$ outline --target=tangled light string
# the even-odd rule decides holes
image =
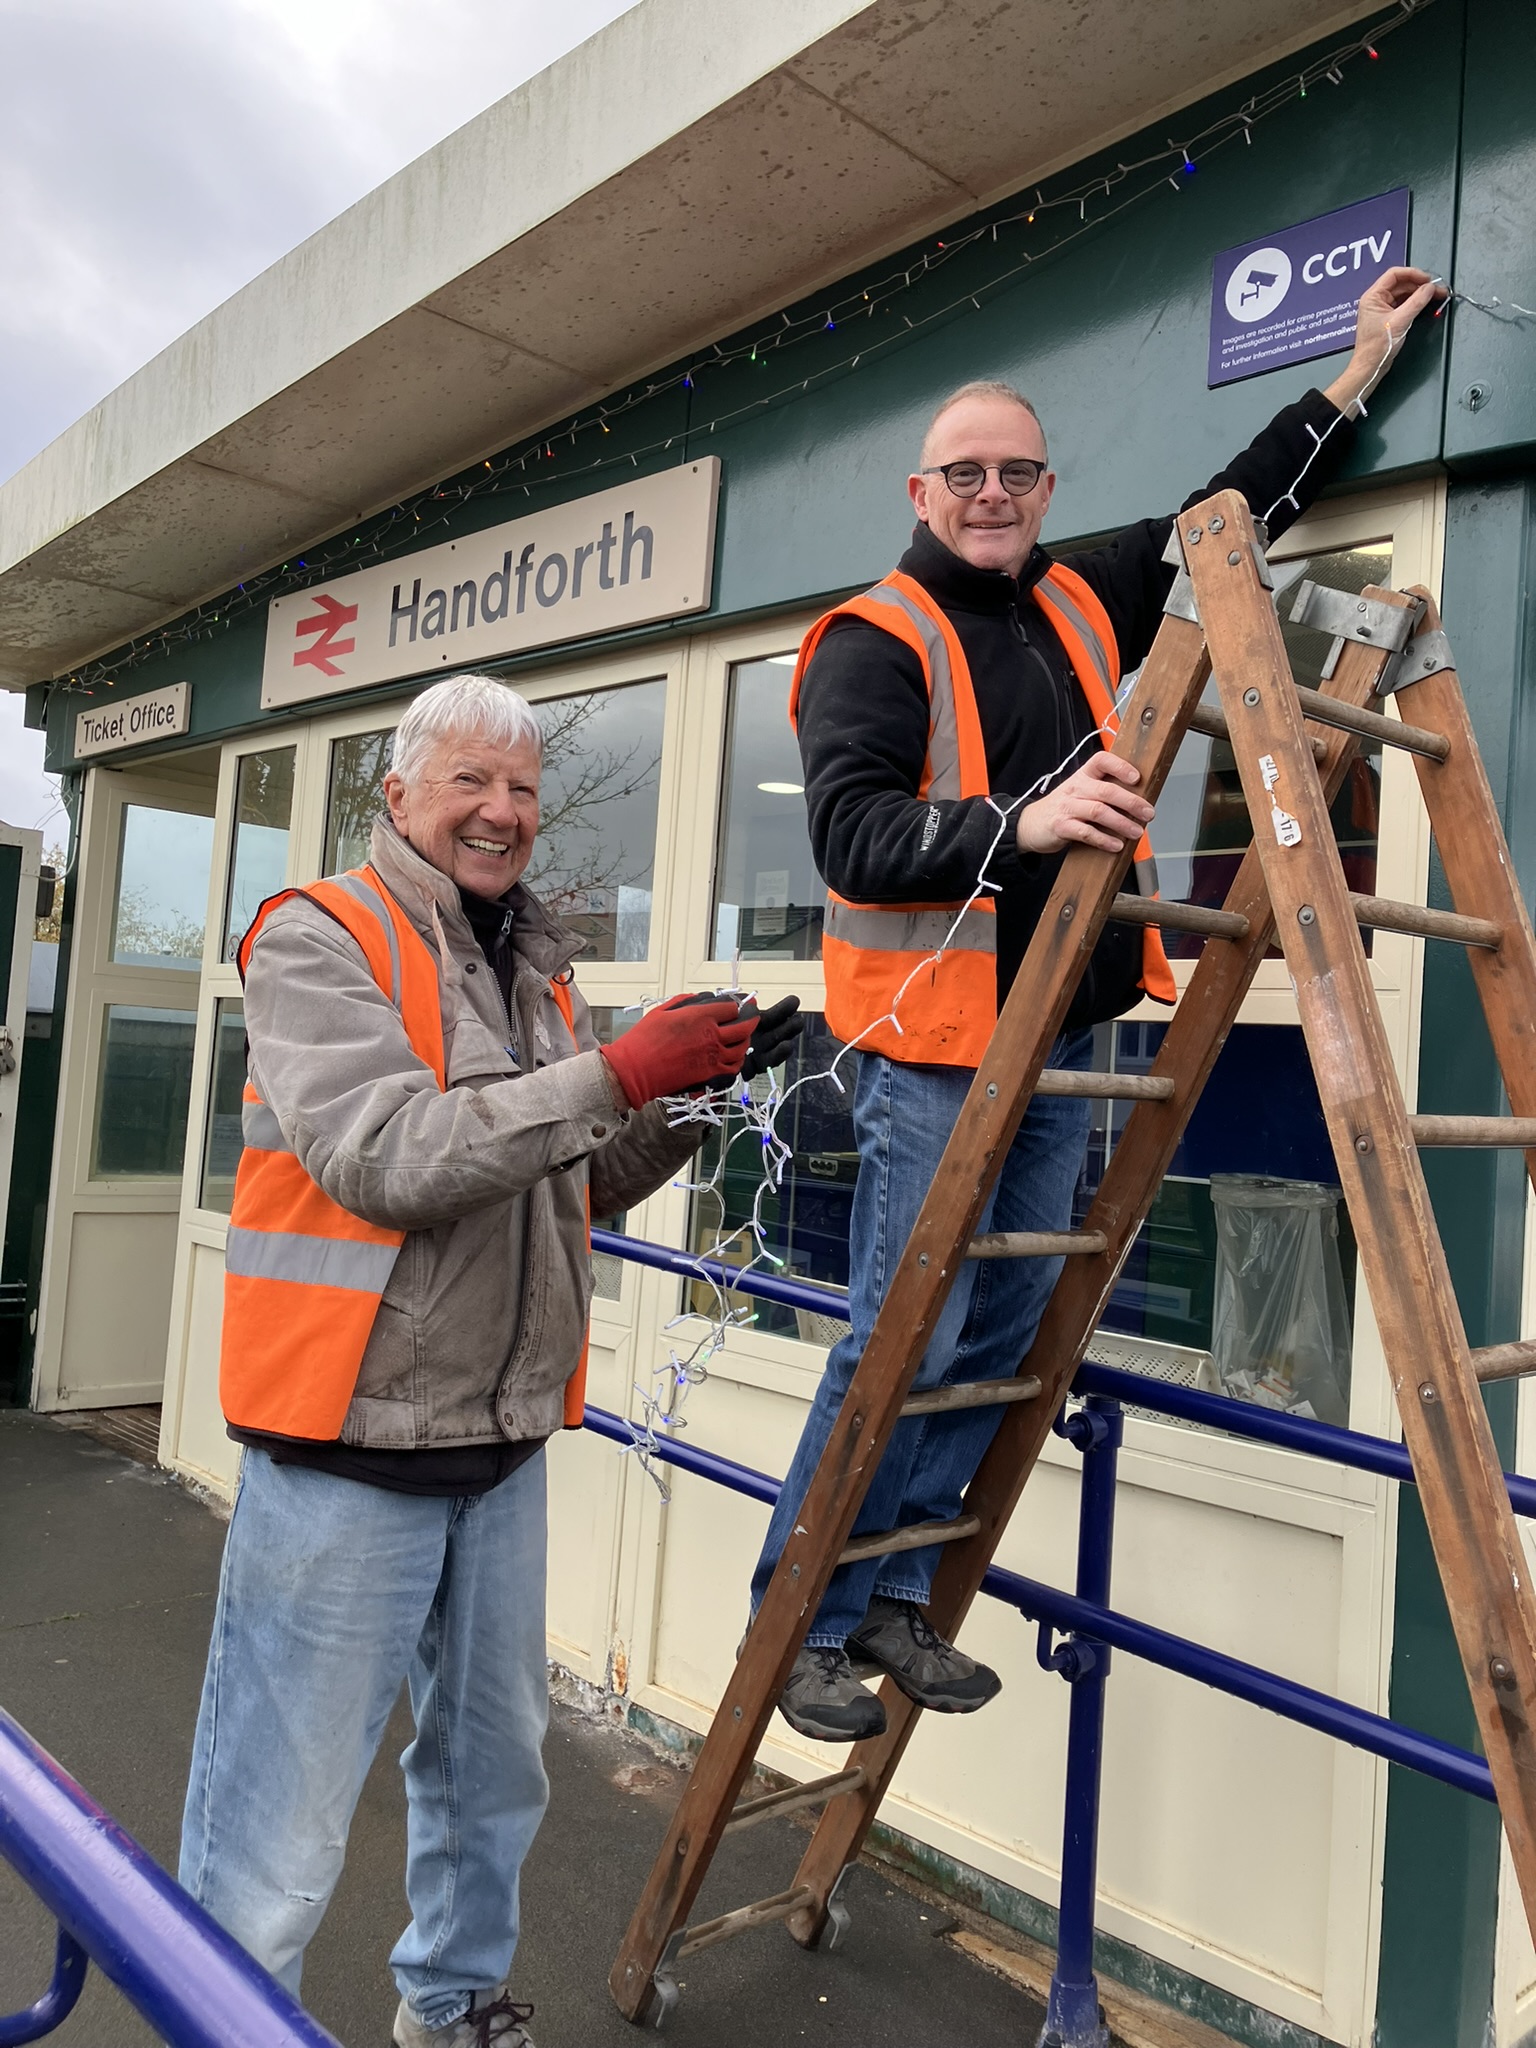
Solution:
[[[521,491],[528,498],[562,442],[575,449],[579,436],[600,436],[593,460],[561,469],[560,478],[586,477],[662,454],[803,394],[969,306],[975,309],[1022,274],[1168,184],[1178,191],[1197,173],[1203,160],[1239,138],[1251,144],[1253,128],[1321,83],[1341,86],[1346,64],[1379,58],[1379,44],[1432,4],[1434,0],[1399,0],[1394,12],[1377,26],[1246,100],[1189,137],[1053,195],[1038,187],[1031,201],[974,228],[941,238],[905,266],[799,317],[781,311],[772,327],[730,346],[719,343],[675,373],[542,431],[515,451],[484,460],[478,474],[421,493],[394,506],[371,534],[321,544],[183,615],[177,622],[130,641],[115,661],[96,660],[54,681],[52,689],[86,696],[174,646],[210,639],[277,595],[416,548],[427,534],[450,524],[453,510],[471,500]],[[1023,250],[1009,267],[915,318],[901,311],[901,325],[877,336],[865,332],[856,349],[703,422],[616,455],[599,452],[616,421],[678,389],[692,391],[702,373],[745,363],[765,370],[785,351],[899,310],[895,302],[929,275],[1004,229],[1028,229],[1048,213],[1077,214],[1077,223],[1041,249]],[[1529,317],[1525,310],[1457,295],[1497,317]],[[1129,181],[1140,179],[1135,189],[1106,205]]]
[[[696,1201],[713,1197],[720,1207],[720,1224],[711,1246],[699,1254],[699,1277],[711,1290],[708,1310],[685,1308],[664,1326],[664,1335],[700,1325],[692,1343],[674,1342],[648,1384],[633,1382],[639,1418],[625,1418],[632,1441],[620,1447],[620,1455],[634,1453],[666,1503],[671,1497],[658,1432],[671,1435],[688,1426],[682,1409],[689,1388],[708,1380],[710,1360],[725,1346],[730,1331],[756,1321],[750,1305],[732,1309],[725,1288],[703,1263],[728,1264],[728,1254],[751,1243],[751,1256],[732,1270],[747,1274],[764,1264],[781,1269],[784,1263],[769,1247],[762,1213],[765,1200],[778,1192],[794,1151],[778,1128],[778,1117],[795,1094],[811,1082],[828,1081],[845,1094],[837,1069],[870,1033],[888,1023],[901,1035],[900,1007],[913,983],[939,963],[972,907],[1001,887],[986,875],[1017,811],[1046,793],[1096,741],[1111,742],[1118,728],[1119,711],[1136,683],[1134,675],[1122,682],[1112,711],[1076,744],[1063,760],[1005,806],[989,795],[985,800],[999,821],[971,894],[960,907],[938,947],[918,961],[900,985],[889,1009],[842,1046],[826,1072],[803,1074],[783,1090],[770,1069],[757,1093],[749,1083],[663,1099],[670,1125],[702,1124],[720,1129],[722,1138],[713,1172],[705,1179],[674,1183]],[[730,1231],[725,1228],[724,1174],[731,1149],[743,1139],[754,1139],[761,1149],[762,1170],[748,1219]],[[732,1110],[739,1112],[738,1130],[725,1136]],[[739,961],[732,993],[739,994]]]

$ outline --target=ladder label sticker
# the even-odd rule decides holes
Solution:
[[[1268,753],[1260,757],[1258,765],[1266,794],[1272,792],[1279,779],[1279,770],[1273,756]]]
[[[1275,803],[1270,814],[1278,843],[1283,847],[1293,847],[1301,843],[1302,835],[1299,820]]]

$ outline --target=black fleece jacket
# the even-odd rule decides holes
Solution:
[[[987,865],[1002,820],[984,797],[930,803],[917,797],[927,752],[928,698],[919,663],[906,646],[882,630],[851,618],[830,626],[806,670],[799,701],[799,735],[813,852],[821,877],[838,895],[865,903],[936,902],[966,899],[983,872],[998,886],[998,1003],[1011,987],[1063,856],[1019,856],[1011,820]],[[1020,578],[970,566],[920,524],[899,566],[933,595],[957,631],[975,687],[992,793],[1000,805],[1045,792],[1052,774],[1095,724],[1063,646],[1032,593],[1053,559],[1037,545]],[[1101,547],[1062,557],[1098,595],[1115,631],[1123,674],[1138,668],[1151,647],[1174,572],[1161,561],[1173,522],[1170,516],[1138,522]],[[1238,489],[1259,513],[1288,491],[1314,446],[1307,427],[1332,434],[1297,494],[1304,508],[1337,470],[1355,431],[1315,389],[1280,413],[1224,470],[1184,501],[1188,506],[1224,488]],[[1135,927],[1108,925],[1068,1013],[1069,1027],[1120,1015],[1140,998],[1141,934]],[[1271,540],[1299,515],[1289,504],[1271,519]]]

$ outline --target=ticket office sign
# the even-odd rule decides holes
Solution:
[[[190,714],[190,683],[183,681],[134,696],[100,702],[75,715],[74,758],[80,760],[185,734]]]

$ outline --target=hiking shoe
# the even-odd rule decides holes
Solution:
[[[424,2025],[402,1998],[391,2033],[395,2048],[535,2048],[525,2023],[532,2018],[533,2006],[514,2003],[506,1983],[493,1990],[475,1994],[470,2009],[459,2019],[434,2030]]]
[[[876,1696],[856,1680],[844,1650],[833,1646],[806,1646],[800,1651],[779,1700],[779,1711],[796,1731],[823,1741],[853,1742],[885,1733],[886,1712]]]
[[[932,1711],[956,1713],[975,1712],[1002,1689],[997,1673],[964,1654],[937,1634],[922,1608],[913,1603],[875,1596],[864,1620],[846,1641],[852,1668],[888,1675],[911,1700]]]

